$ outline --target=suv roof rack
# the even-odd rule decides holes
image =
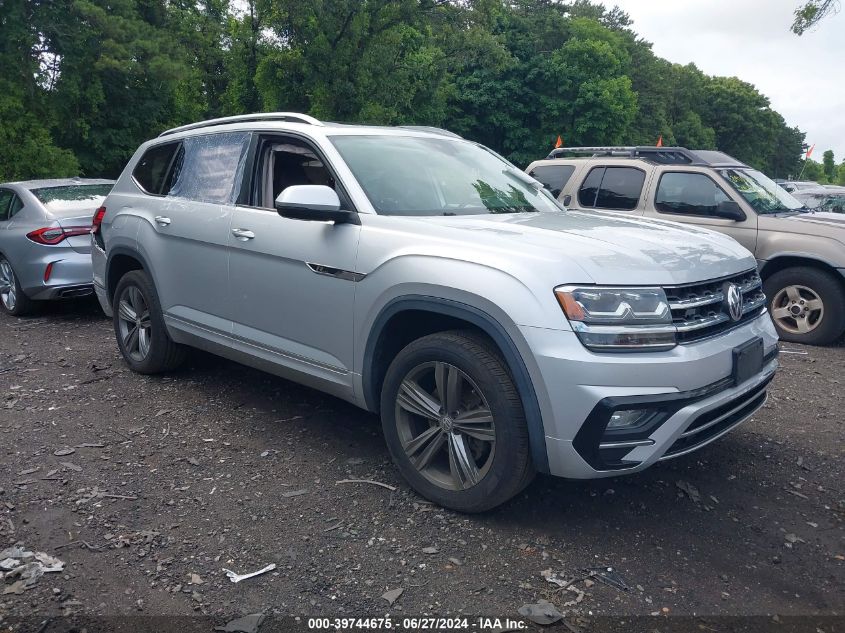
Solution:
[[[678,164],[704,166],[745,166],[743,163],[722,152],[707,150],[700,150],[692,151],[683,147],[629,146],[601,146],[597,147],[563,147],[552,150],[546,159],[560,158],[567,154],[581,154],[593,156],[602,156],[643,159],[662,164]]]
[[[243,122],[274,121],[283,121],[322,126],[325,125],[320,120],[305,114],[290,112],[273,112],[271,113],[259,113],[239,115],[212,119],[185,125],[170,129],[161,133],[159,137],[165,136],[180,132],[230,123]]]

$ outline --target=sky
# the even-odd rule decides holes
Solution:
[[[632,18],[634,31],[645,40],[652,42],[655,54],[676,63],[693,63],[707,74],[734,76],[754,85],[770,99],[773,108],[784,116],[789,126],[796,126],[806,133],[806,142],[816,145],[811,158],[820,162],[824,150],[833,148],[837,164],[845,158],[845,6],[839,14],[827,18],[814,29],[799,37],[790,32],[794,9],[802,4],[801,0],[599,0],[609,7],[618,6]]]

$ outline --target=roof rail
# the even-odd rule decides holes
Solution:
[[[619,147],[563,147],[552,150],[547,158],[551,159],[560,157],[566,154],[589,154],[593,156],[603,156],[637,158],[642,158],[665,164],[683,164],[702,165],[709,164],[693,152],[683,147],[630,146],[621,146]]]
[[[273,112],[271,113],[257,113],[232,116],[212,119],[185,125],[170,129],[161,133],[159,137],[165,136],[180,132],[230,123],[268,121],[283,121],[307,124],[321,126],[325,125],[320,120],[305,114],[290,112]]]
[[[459,135],[446,129],[431,126],[403,125],[398,128],[403,129],[432,133],[453,138],[463,138]]]

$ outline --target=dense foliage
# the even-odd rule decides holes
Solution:
[[[708,77],[694,66],[677,66],[653,55],[650,44],[637,37],[626,14],[579,0],[568,4],[548,0],[113,0],[0,0],[0,179],[74,174],[115,176],[139,143],[168,127],[204,118],[254,111],[294,110],[337,121],[440,125],[488,145],[522,165],[547,153],[560,133],[566,145],[653,144],[660,135],[666,145],[721,149],[778,177],[799,172],[804,134],[788,125],[753,86],[736,78]]]

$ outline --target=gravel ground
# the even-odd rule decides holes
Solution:
[[[587,614],[838,615],[845,613],[845,427],[840,409],[845,349],[782,345],[781,368],[764,409],[736,431],[703,450],[628,477],[592,482],[570,482],[541,477],[514,501],[483,516],[463,516],[429,504],[408,489],[389,460],[377,418],[331,397],[243,366],[197,352],[185,370],[162,378],[131,374],[120,359],[110,325],[93,301],[55,304],[33,319],[0,318],[0,549],[17,544],[64,560],[64,571],[44,574],[28,591],[0,595],[0,625],[20,616],[204,614],[219,622],[250,612],[301,616],[516,615],[519,606],[547,599],[572,618]],[[588,577],[561,591],[543,576],[545,569],[563,579],[582,577],[582,569],[609,565],[630,588],[626,591]],[[274,562],[276,570],[233,585],[221,569],[250,573]],[[370,479],[393,488],[359,483],[337,483],[345,479]],[[382,595],[402,589],[392,607]]]

